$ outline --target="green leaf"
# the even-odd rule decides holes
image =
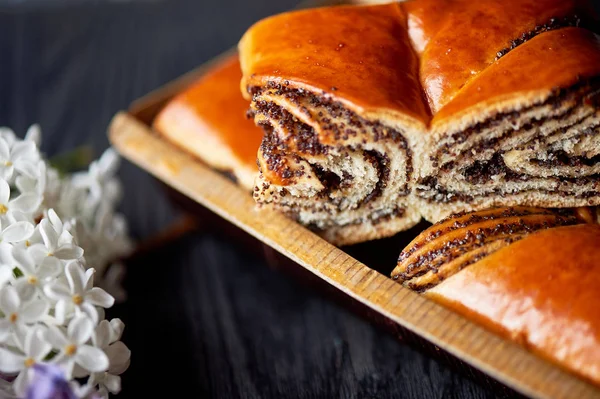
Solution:
[[[43,360],[47,362],[48,361],[52,360],[59,352],[55,350],[51,350],[51,352],[46,355],[46,356]]]
[[[87,168],[94,158],[93,149],[89,146],[81,146],[65,153],[59,154],[53,157],[48,160],[49,164],[58,171],[61,177],[73,172],[75,172]]]
[[[23,272],[18,268],[16,266],[13,270],[13,274],[15,278],[23,277],[24,276]]]

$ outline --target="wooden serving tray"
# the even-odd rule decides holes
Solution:
[[[509,396],[515,392],[535,398],[600,398],[600,389],[527,351],[523,348],[488,331],[467,319],[403,287],[388,277],[394,263],[388,264],[388,271],[381,267],[381,248],[393,243],[392,250],[397,256],[406,243],[417,234],[413,231],[402,234],[389,240],[362,244],[349,248],[337,248],[299,224],[272,210],[258,210],[250,194],[239,187],[222,174],[213,170],[184,151],[160,138],[150,127],[153,119],[166,102],[198,78],[213,63],[231,52],[227,53],[134,102],[128,110],[116,113],[109,127],[110,140],[119,153],[186,197],[208,209],[299,265],[303,276],[309,275],[314,283],[324,285],[355,304],[354,308],[391,330],[401,339],[416,344],[430,354],[455,364],[481,382],[481,375],[487,375],[510,389],[503,392]],[[361,262],[350,254],[361,258]]]

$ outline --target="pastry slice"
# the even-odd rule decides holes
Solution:
[[[420,56],[421,82],[433,114],[427,139],[427,151],[418,158],[422,163],[414,166],[419,174],[415,193],[423,199],[422,212],[425,218],[433,222],[459,211],[518,205],[550,207],[574,207],[600,204],[600,38],[590,30],[598,26],[587,1],[548,1],[518,0],[513,1],[487,0],[478,2],[417,0],[406,4],[409,15],[409,33]],[[441,5],[447,7],[435,18],[429,18]]]
[[[420,218],[419,212],[413,205],[411,194],[415,151],[423,152],[421,136],[426,130],[429,114],[419,83],[419,64],[407,33],[407,15],[398,3],[373,6],[344,6],[314,9],[281,14],[261,21],[248,30],[239,43],[240,56],[243,73],[242,90],[250,102],[255,122],[264,129],[265,135],[258,154],[260,172],[254,195],[257,202],[266,206],[273,206],[316,230],[327,239],[337,244],[349,244],[388,236],[414,225]]]
[[[511,339],[562,367],[600,385],[600,295],[598,288],[600,281],[600,225],[592,223],[596,217],[588,209],[572,210],[553,210],[529,208],[501,208],[454,216],[428,229],[404,249],[393,275],[395,279],[492,330]]]
[[[170,101],[158,115],[153,124],[154,129],[165,138],[187,151],[215,169],[225,172],[236,179],[242,187],[251,190],[257,173],[256,156],[263,134],[246,115],[250,103],[239,94],[239,83],[242,76],[237,54],[233,54],[211,66],[197,82]]]

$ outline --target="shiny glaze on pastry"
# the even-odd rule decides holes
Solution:
[[[540,231],[500,250],[467,268],[428,291],[425,295],[445,305],[522,344],[531,350],[569,370],[595,383],[600,385],[600,296],[597,289],[600,284],[600,225],[583,224]]]
[[[257,151],[263,136],[262,130],[254,125],[253,121],[246,116],[250,103],[242,97],[239,91],[239,82],[242,77],[238,56],[234,54],[212,66],[197,82],[171,100],[155,119],[154,128],[167,138],[215,168],[231,173],[248,189],[252,188],[257,171],[256,160]]]

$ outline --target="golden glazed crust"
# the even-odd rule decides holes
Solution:
[[[535,352],[600,385],[600,327],[598,287],[600,283],[600,225],[577,225],[546,230],[532,234],[524,239],[506,247],[461,271],[428,291],[425,295],[523,344]]]
[[[600,299],[597,289],[600,279],[599,249],[600,231],[594,210],[590,208],[564,209],[550,209],[526,207],[505,207],[455,215],[428,228],[412,241],[400,254],[397,266],[391,274],[395,280],[515,341],[568,369],[596,383],[600,383],[600,321],[598,310]]]
[[[341,6],[289,12],[262,20],[249,29],[239,42],[243,74],[242,89],[245,96],[250,100],[249,88],[266,86],[270,82],[281,83],[287,81],[289,87],[309,90],[342,102],[355,112],[366,113],[389,114],[414,123],[425,125],[430,117],[420,89],[418,74],[418,59],[411,46],[406,27],[406,14],[399,3],[371,6]]]
[[[551,31],[535,37],[516,48],[470,80],[455,94],[449,102],[436,113],[431,123],[433,131],[439,135],[449,131],[455,131],[474,122],[483,121],[489,117],[507,110],[518,110],[533,104],[547,100],[556,88],[569,87],[586,77],[592,77],[600,74],[600,37],[585,29],[570,27]]]
[[[420,74],[422,86],[431,106],[434,116],[459,93],[471,81],[478,78],[479,74],[492,64],[510,48],[527,42],[535,33],[581,23],[582,17],[589,14],[589,2],[578,0],[553,0],[549,1],[527,0],[519,0],[508,2],[500,0],[484,0],[475,2],[467,0],[417,0],[402,3],[408,15],[408,31],[414,46],[420,57]],[[548,89],[555,87],[554,82],[542,78],[538,86]]]
[[[153,126],[164,137],[193,154],[214,168],[232,173],[244,188],[251,190],[257,173],[256,156],[263,134],[246,115],[250,103],[239,94],[239,81],[242,75],[237,54],[227,58],[211,68],[193,85],[170,101],[155,119]]]

